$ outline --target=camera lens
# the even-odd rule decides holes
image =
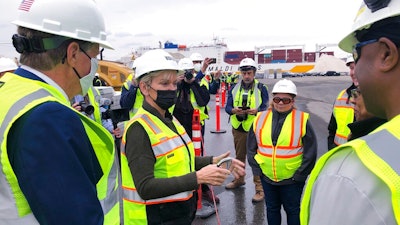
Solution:
[[[193,74],[191,70],[186,70],[184,75],[187,80],[191,80],[193,78]]]

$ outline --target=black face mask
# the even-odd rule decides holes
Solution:
[[[177,90],[156,90],[150,86],[149,87],[157,92],[157,97],[154,101],[161,109],[166,110],[167,110],[176,103],[177,97]]]

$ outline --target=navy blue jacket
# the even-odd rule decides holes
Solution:
[[[40,224],[55,224],[60,225],[85,224],[102,225],[104,218],[101,206],[97,197],[96,184],[102,176],[102,171],[79,116],[65,106],[56,102],[46,102],[28,111],[14,123],[7,138],[8,150],[11,165],[18,179],[20,187],[26,198],[36,218]],[[18,69],[15,73],[30,79],[44,81],[35,75],[23,69]]]

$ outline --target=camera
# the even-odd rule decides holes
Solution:
[[[247,105],[248,97],[248,93],[243,93],[242,96],[242,102],[241,107],[239,107],[240,109],[245,110],[249,109],[249,107]],[[237,118],[239,122],[246,120],[248,116],[247,114],[243,114],[241,115],[236,115]]]
[[[185,70],[184,76],[187,80],[191,80],[193,77],[193,75],[192,70]]]
[[[211,58],[211,62],[210,60],[209,64],[215,64],[216,62],[216,58]]]
[[[102,116],[101,114],[103,120],[110,119],[111,119],[113,124],[114,128],[117,128],[117,124],[120,122],[129,120],[129,109],[127,108],[120,108],[118,109],[108,109],[104,112],[102,112]]]
[[[247,106],[248,98],[248,93],[243,93],[242,96],[242,105],[241,109],[244,110],[246,110],[250,108]]]
[[[86,103],[85,101],[81,101],[80,103],[79,101],[79,106],[81,107],[81,111],[85,112],[85,114],[90,115],[92,115],[94,111],[94,107],[90,104]]]

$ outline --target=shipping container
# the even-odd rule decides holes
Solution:
[[[264,63],[271,63],[272,62],[272,58],[270,57],[268,58],[264,58]]]
[[[177,48],[178,48],[178,45],[171,42],[165,42],[164,44],[164,48],[168,49]]]
[[[297,53],[301,53],[302,55],[302,49],[287,49],[287,54]]]
[[[316,53],[314,52],[305,52],[304,55],[304,61],[309,62],[315,62],[316,58]]]
[[[328,55],[330,55],[334,56],[334,52],[332,51],[328,51],[330,52],[320,52],[319,56],[324,55],[322,54]]]
[[[262,57],[267,58],[271,58],[272,57],[271,53],[267,53],[262,55],[264,56]]]
[[[295,63],[302,62],[303,60],[303,59],[302,55],[297,55],[299,56],[288,56],[286,60],[288,63]]]
[[[286,63],[286,60],[271,60],[271,63]]]
[[[188,47],[185,45],[178,45],[178,49],[186,49]]]
[[[286,50],[285,49],[283,50],[272,50],[272,56],[286,56]]]
[[[285,56],[280,56],[272,55],[271,59],[274,60],[286,60],[286,56],[284,55]]]
[[[225,53],[225,59],[235,59],[239,58],[239,54],[237,53]]]

